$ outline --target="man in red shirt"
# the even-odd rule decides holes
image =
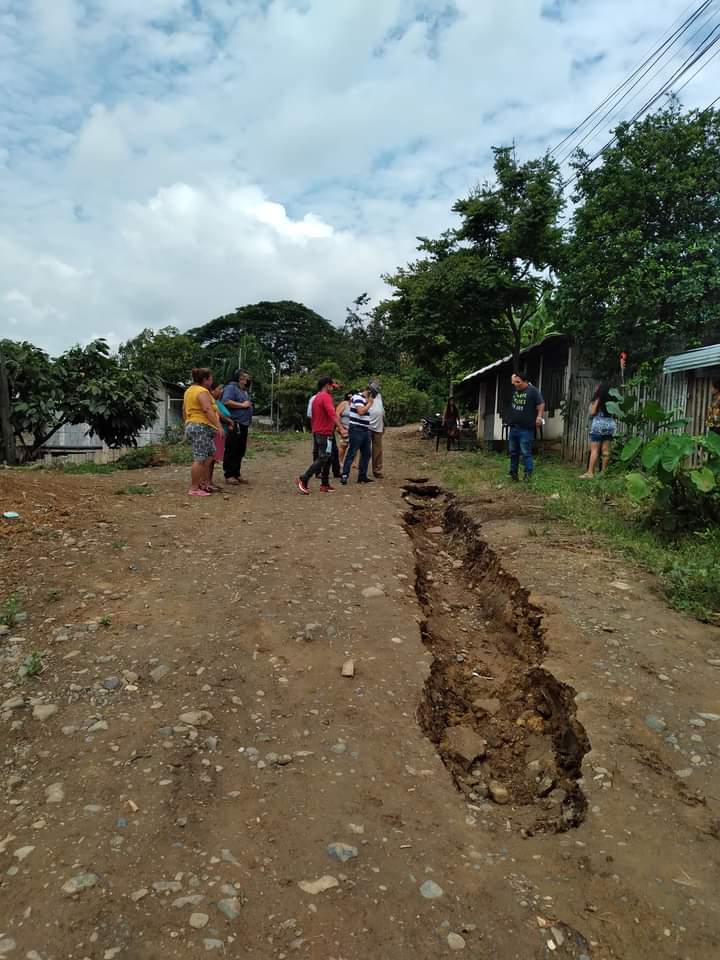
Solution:
[[[295,483],[301,493],[306,495],[310,493],[308,485],[311,477],[321,474],[321,493],[332,492],[334,488],[329,484],[329,474],[332,458],[335,429],[339,430],[343,437],[347,432],[336,413],[331,394],[338,386],[331,377],[322,377],[318,383],[318,391],[312,400],[311,422],[317,456],[314,462],[303,475],[296,478]]]

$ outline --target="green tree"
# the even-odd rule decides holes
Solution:
[[[453,354],[473,366],[509,350],[518,358],[526,329],[552,286],[552,274],[560,261],[563,237],[558,219],[563,207],[562,190],[557,163],[549,156],[518,164],[511,148],[494,148],[495,181],[478,186],[468,197],[457,201],[452,210],[461,216],[461,226],[444,232],[438,240],[420,238],[419,250],[427,255],[384,279],[394,288],[394,306],[388,312],[390,330],[402,348],[407,349],[416,361],[436,373],[455,374]]]
[[[237,308],[233,313],[216,318],[201,326],[189,331],[188,335],[198,340],[210,356],[230,348],[238,357],[238,364],[250,368],[243,355],[247,347],[248,338],[253,337],[278,372],[284,374],[309,370],[331,355],[338,340],[338,332],[326,319],[302,304],[292,301],[261,302]]]
[[[85,347],[75,347],[53,360],[43,351],[29,343],[4,340],[0,345],[6,359],[10,394],[10,413],[13,431],[23,450],[25,459],[29,459],[65,424],[88,424],[91,435],[96,435],[110,447],[135,446],[138,433],[154,422],[157,415],[153,379],[139,371],[128,368],[112,355],[105,340],[96,340]]]
[[[574,198],[573,232],[564,256],[557,304],[562,328],[575,335],[601,375],[616,370],[619,353],[626,351],[633,370],[646,363],[655,364],[670,353],[691,348],[720,333],[720,111],[710,110],[682,113],[676,102],[635,124],[621,124],[615,131],[616,143],[605,152],[602,165],[593,170],[582,153],[576,160],[578,178]]]
[[[201,365],[203,360],[202,349],[198,341],[186,334],[181,334],[176,327],[168,326],[156,331],[147,328],[135,337],[120,346],[119,355],[124,364],[149,376],[175,384],[185,385],[191,381],[190,373],[193,367]]]

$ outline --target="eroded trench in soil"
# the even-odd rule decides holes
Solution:
[[[488,815],[496,808],[523,833],[561,832],[581,824],[585,816],[586,800],[580,784],[582,758],[591,747],[584,729],[576,718],[575,691],[542,667],[545,651],[542,611],[532,606],[518,579],[504,571],[496,554],[480,536],[478,525],[451,495],[420,477],[403,485],[406,529],[413,542],[416,562],[416,591],[425,616],[421,628],[424,642],[434,657],[418,713],[419,722],[472,809]]]

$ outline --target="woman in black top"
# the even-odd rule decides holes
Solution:
[[[591,421],[589,438],[590,442],[590,454],[587,472],[583,474],[581,478],[586,479],[594,478],[598,460],[601,456],[602,471],[606,471],[609,461],[610,445],[617,428],[616,422],[607,409],[607,403],[611,400],[610,387],[608,383],[602,382],[597,387],[589,407],[589,414],[592,419]]]

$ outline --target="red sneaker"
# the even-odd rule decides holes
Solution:
[[[296,477],[294,481],[299,490],[302,494],[309,495],[310,491],[306,485],[301,477]]]
[[[320,487],[320,491],[321,493],[325,493],[334,492],[335,488],[331,485],[327,484],[329,485],[321,485]]]

